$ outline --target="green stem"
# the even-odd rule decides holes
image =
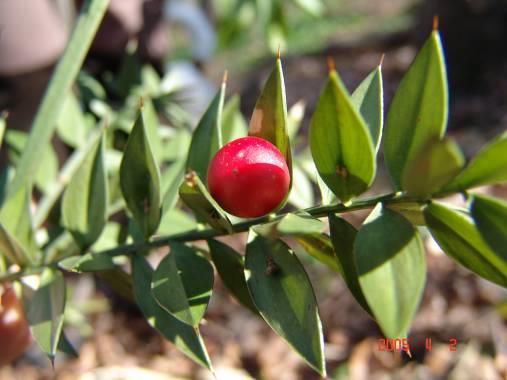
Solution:
[[[190,241],[203,240],[220,236],[227,235],[227,232],[209,228],[207,229],[196,229],[182,233],[161,237],[154,238],[150,241],[124,245],[111,249],[96,253],[114,256],[130,254],[168,245],[172,241],[188,242]],[[347,204],[341,203],[308,208],[303,211],[315,217],[324,217],[331,213],[342,213],[364,209],[373,208],[377,203],[381,202],[387,205],[391,204],[408,203],[417,203],[422,204],[426,202],[418,198],[411,197],[401,194],[390,193],[388,194],[361,200]],[[282,213],[275,215],[269,215],[238,223],[232,226],[232,234],[248,231],[250,227],[260,224],[277,221],[284,217],[288,213]]]
[[[16,272],[12,272],[2,273],[0,275],[0,284],[7,282],[11,282],[20,280],[23,277],[27,276],[41,273],[45,268],[46,267],[28,267],[24,269]]]

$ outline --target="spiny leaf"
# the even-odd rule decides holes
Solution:
[[[384,135],[384,154],[386,163],[391,179],[396,190],[400,190],[402,185],[402,179],[408,164],[427,142],[433,138],[441,138],[444,134],[447,126],[448,106],[448,97],[446,68],[439,33],[435,29],[427,40],[402,80],[393,98],[387,117],[387,125]]]
[[[153,275],[151,285],[152,293],[159,305],[170,313],[176,318],[189,325],[197,327],[207,308],[211,296],[213,284],[213,271],[212,267],[206,259],[196,253],[195,249],[180,243],[171,243],[171,252],[160,263]]]
[[[299,261],[287,245],[280,240],[270,240],[255,234],[254,230],[250,230],[249,239],[246,250],[245,269],[246,280],[255,305],[262,316],[275,332],[288,342],[307,362],[315,370],[325,377],[325,368],[323,348],[324,346],[321,322],[314,293],[307,275]]]
[[[385,335],[390,338],[406,338],[412,320],[416,311],[424,289],[426,272],[424,249],[417,230],[402,216],[378,204],[368,217],[357,235],[354,246],[354,255],[361,288],[370,309]]]
[[[62,202],[62,212],[63,224],[70,232],[81,248],[86,248],[92,245],[99,237],[106,223],[107,215],[108,189],[104,158],[104,143],[102,136],[97,142],[72,178],[64,194]]]
[[[222,147],[222,133],[221,118],[226,86],[225,77],[221,87],[213,99],[202,117],[193,133],[192,139],[188,153],[186,165],[186,171],[195,171],[204,184],[207,182],[207,174],[209,163],[214,155]]]
[[[156,301],[151,292],[151,283],[153,270],[145,258],[139,255],[132,255],[132,275],[135,299],[139,307],[150,325],[159,331],[164,337],[172,342],[176,347],[179,350],[199,365],[212,370],[211,363],[203,341],[198,330],[178,320],[161,307]]]
[[[333,214],[329,214],[330,235],[336,257],[339,262],[342,269],[342,275],[351,293],[364,310],[371,314],[371,312],[363,293],[359,283],[359,277],[355,262],[354,251],[354,244],[357,233],[356,229],[344,219]]]
[[[128,208],[139,225],[146,239],[150,237],[157,229],[161,217],[160,202],[160,179],[159,170],[155,162],[145,130],[143,119],[140,112],[130,134],[126,145],[124,155],[120,167],[120,187]]]
[[[208,244],[213,262],[224,284],[231,293],[242,305],[246,307],[254,313],[259,314],[253,302],[247,286],[244,274],[244,258],[232,248],[225,244],[217,240],[209,239]]]
[[[427,143],[423,145],[421,149],[417,154],[413,156],[412,161],[408,163],[402,177],[402,187],[408,194],[419,197],[425,197],[438,192],[460,172],[464,164],[464,156],[456,143],[448,139],[429,139]]]
[[[278,148],[286,160],[290,173],[292,173],[292,154],[288,135],[287,118],[287,110],[284,80],[282,66],[280,58],[277,58],[275,66],[265,84],[263,90],[256,103],[249,127],[249,135],[262,138],[269,141]]]
[[[365,123],[353,104],[336,71],[331,70],[326,84],[321,94],[311,121],[310,130],[310,145],[313,158],[317,169],[321,177],[330,189],[344,202],[364,192],[373,181],[376,169],[373,144]]]
[[[471,208],[471,212],[478,229],[484,239],[495,253],[507,263],[507,203],[503,200],[495,198],[478,195],[474,195],[472,199]]]
[[[48,268],[42,273],[40,286],[35,292],[31,301],[27,316],[33,336],[41,348],[49,357],[52,362],[54,361],[63,326],[66,300],[66,290],[64,278],[61,272]]]
[[[507,288],[507,261],[503,258],[493,252],[484,241],[471,218],[465,214],[461,212],[453,210],[441,204],[433,202],[425,208],[424,214],[427,225],[432,235],[445,253],[452,258],[473,272],[486,279]]]
[[[383,88],[381,64],[364,79],[352,94],[351,97],[352,102],[363,118],[368,128],[376,152],[377,152],[380,144],[382,134],[383,122]]]
[[[507,131],[492,141],[487,145],[478,153],[461,173],[449,184],[441,192],[446,192],[463,191],[473,187],[484,185],[507,182]]]

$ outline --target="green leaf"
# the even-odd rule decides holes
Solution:
[[[66,144],[74,148],[76,148],[82,145],[83,141],[85,141],[89,131],[89,125],[85,118],[78,100],[72,90],[69,92],[64,100],[64,104],[60,112],[57,122],[57,133],[60,139]]]
[[[222,125],[222,131],[223,143],[225,144],[236,139],[246,136],[248,132],[248,127],[246,121],[243,116],[240,110],[240,97],[237,95],[233,95],[228,101],[225,105],[223,110]]]
[[[135,298],[139,307],[150,325],[159,331],[164,337],[172,342],[176,347],[179,350],[195,362],[200,365],[211,370],[212,368],[210,360],[202,339],[198,330],[180,321],[159,306],[152,294],[151,289],[151,283],[153,270],[145,258],[139,255],[132,255],[132,274]]]
[[[21,260],[20,264],[35,264],[38,258],[37,254],[38,248],[35,239],[35,233],[32,222],[32,218],[30,209],[31,199],[31,190],[28,185],[9,197],[0,210],[0,222],[4,230],[2,234],[4,243],[11,247],[11,251],[17,258]]]
[[[38,170],[32,177],[34,183],[42,192],[47,193],[49,189],[54,182],[58,171],[58,159],[54,150],[50,143],[42,153],[40,160],[42,162],[41,166]],[[9,150],[9,159],[17,166],[19,162],[21,154],[24,152],[29,135],[25,132],[11,129],[7,131],[5,140],[10,149]],[[9,192],[9,196],[14,193]]]
[[[474,195],[472,199],[471,208],[471,213],[477,227],[481,235],[495,253],[505,262],[507,262],[507,204],[504,200],[478,195]]]
[[[313,16],[317,17],[322,15],[325,9],[325,6],[321,0],[294,0],[292,1],[296,4],[302,9]]]
[[[232,248],[225,244],[217,240],[209,239],[208,244],[213,262],[224,284],[231,293],[242,305],[246,307],[254,313],[259,314],[253,302],[246,283],[244,272],[244,258]]]
[[[354,253],[356,266],[362,291],[370,309],[386,337],[393,338],[406,338],[412,320],[415,314],[424,289],[426,272],[424,249],[417,230],[402,216],[378,204],[368,217],[357,235],[354,247]]]
[[[387,125],[384,135],[384,154],[387,167],[394,186],[397,191],[401,188],[403,176],[407,165],[428,141],[433,138],[440,138],[445,134],[448,112],[448,95],[446,70],[440,38],[438,31],[433,31],[403,78],[393,98],[387,117]]]
[[[162,219],[157,233],[160,235],[174,235],[194,230],[198,227],[198,223],[187,213],[178,208],[175,208],[165,214]]]
[[[250,293],[257,308],[262,316],[275,332],[288,342],[307,362],[307,363],[325,378],[324,346],[321,322],[315,297],[311,284],[303,267],[297,258],[287,245],[280,240],[270,240],[255,234],[254,230],[250,230],[249,239],[246,250],[245,269],[245,275]]]
[[[40,285],[33,295],[27,315],[33,336],[41,348],[49,357],[52,362],[54,361],[63,326],[66,300],[66,288],[64,278],[61,272],[48,268],[42,273]]]
[[[63,330],[57,347],[58,351],[62,352],[67,355],[73,358],[77,359],[79,356],[79,354],[74,347],[66,335],[64,331]]]
[[[310,255],[337,273],[341,274],[343,277],[343,270],[334,250],[329,236],[323,233],[319,234],[305,234],[296,236],[295,239],[302,248]]]
[[[207,260],[198,254],[194,248],[178,243],[171,243],[171,252],[160,263],[153,275],[151,285],[153,295],[161,307],[166,310],[179,320],[189,325],[196,327],[203,317],[208,305],[211,296],[213,285],[213,268]]]
[[[297,163],[293,167],[293,181],[298,185],[291,189],[288,200],[288,202],[295,206],[298,209],[303,209],[311,207],[315,204],[313,188],[310,180],[304,171],[300,167]]]
[[[464,165],[464,157],[458,146],[452,140],[446,139],[441,140],[437,139],[429,139],[427,143],[423,145],[420,151],[413,156],[412,160],[407,164],[402,177],[402,188],[409,194],[418,197],[424,197],[436,193],[440,190],[455,177],[458,175]]]
[[[140,113],[131,132],[126,145],[124,155],[120,167],[120,187],[128,208],[141,228],[146,239],[156,231],[159,224],[161,215],[160,204],[160,177],[159,170],[155,162],[145,130],[143,119]]]
[[[79,273],[91,272],[106,271],[104,270],[114,269],[117,265],[114,260],[119,257],[114,257],[106,254],[94,253],[88,253],[81,256],[72,256],[64,259],[58,262],[58,267],[68,271]]]
[[[215,154],[222,146],[222,132],[221,121],[226,85],[224,80],[219,90],[211,102],[198,124],[193,133],[186,164],[186,171],[192,170],[195,171],[203,182],[207,183],[207,174],[209,163]]]
[[[329,74],[329,78],[321,94],[311,121],[310,130],[310,145],[313,158],[317,169],[321,177],[327,185],[343,202],[347,202],[352,198],[362,193],[367,189],[374,179],[376,168],[374,149],[366,124],[353,104],[336,71],[332,70]]]
[[[484,185],[499,183],[507,181],[507,153],[507,132],[496,138],[483,148],[472,160],[462,172],[451,183],[446,186],[443,191],[448,192],[463,191],[473,187]]]
[[[364,310],[371,314],[370,309],[362,291],[359,281],[359,277],[355,262],[354,245],[357,233],[356,229],[344,219],[333,214],[329,214],[330,235],[336,257],[339,262],[342,269],[342,274],[347,286],[354,297]]]
[[[168,212],[173,209],[178,199],[178,191],[180,187],[184,177],[184,160],[174,162],[163,174],[162,177],[162,188],[164,192],[162,203],[162,217]]]
[[[286,97],[282,66],[280,58],[278,58],[274,68],[264,86],[263,90],[256,103],[251,119],[249,127],[249,135],[262,138],[270,142],[277,147],[285,158],[292,178],[292,154],[288,134]]]
[[[426,224],[424,217],[423,210],[423,205],[419,203],[406,202],[408,203],[395,203],[387,205],[388,208],[400,214],[408,220],[415,226],[425,226]]]
[[[198,176],[194,172],[190,172],[186,176],[184,181],[179,190],[179,194],[184,203],[191,208],[199,220],[204,220],[214,228],[223,231],[232,232],[232,225],[227,215],[211,196]]]
[[[453,210],[443,205],[433,202],[424,209],[425,220],[432,235],[446,254],[473,272],[486,279],[507,288],[507,261],[493,252],[484,241],[475,225],[470,217],[461,212]]]
[[[104,156],[104,144],[103,137],[96,142],[95,146],[90,152],[73,176],[63,196],[62,205],[62,214],[63,224],[69,231],[80,247],[85,249],[91,246],[99,237],[106,223],[107,217],[108,190],[107,183],[107,174],[105,169]]]
[[[162,146],[162,142],[160,138],[159,129],[159,119],[155,108],[151,99],[149,98],[142,98],[142,106],[141,110],[145,127],[146,134],[148,138],[153,155],[157,163],[161,162],[163,155]]]
[[[27,255],[26,251],[13,235],[0,223],[0,258],[2,254],[6,257],[11,264],[17,264],[21,266],[26,264],[28,255]]]
[[[14,194],[29,181],[42,163],[40,159],[44,150],[50,143],[60,111],[83,62],[100,23],[108,7],[109,0],[88,0],[83,5],[73,31],[63,55],[54,71],[50,82],[34,120],[30,135],[17,168],[16,173],[9,190],[9,194]]]
[[[280,236],[302,235],[311,234],[318,234],[322,232],[324,228],[324,224],[318,219],[309,214],[305,214],[301,212],[300,214],[290,213],[284,216],[280,219],[276,221],[255,226],[254,228],[256,233],[273,238]]]
[[[382,72],[380,64],[376,69],[371,72],[360,84],[352,94],[351,97],[352,102],[363,118],[368,128],[376,152],[378,151],[381,139],[383,126],[383,93]]]

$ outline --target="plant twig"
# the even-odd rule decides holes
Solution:
[[[97,252],[97,254],[102,254],[114,256],[130,254],[168,245],[172,241],[186,242],[206,239],[229,234],[226,232],[209,228],[207,229],[196,229],[182,233],[161,237],[156,237],[149,241],[123,245],[112,249]],[[324,217],[331,213],[342,213],[364,209],[373,208],[377,203],[381,202],[387,205],[391,204],[408,203],[426,203],[423,200],[397,193],[391,193],[379,196],[356,201],[349,204],[345,204],[341,203],[308,208],[303,211],[315,217]],[[232,226],[232,234],[248,231],[250,227],[255,225],[279,220],[284,217],[288,213],[282,213],[275,215],[270,215],[241,222]]]

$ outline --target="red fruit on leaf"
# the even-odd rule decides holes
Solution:
[[[28,323],[25,317],[24,311],[20,301],[17,297],[13,288],[9,285],[0,285],[0,366],[6,365],[25,352],[31,342],[31,335]]]
[[[211,195],[223,209],[232,214],[240,217],[249,218],[258,217],[269,213],[277,208],[286,197],[290,184],[290,176],[288,167],[282,154],[275,146],[268,141],[257,137],[244,137],[235,140],[222,147],[213,158],[208,169],[208,185]]]

